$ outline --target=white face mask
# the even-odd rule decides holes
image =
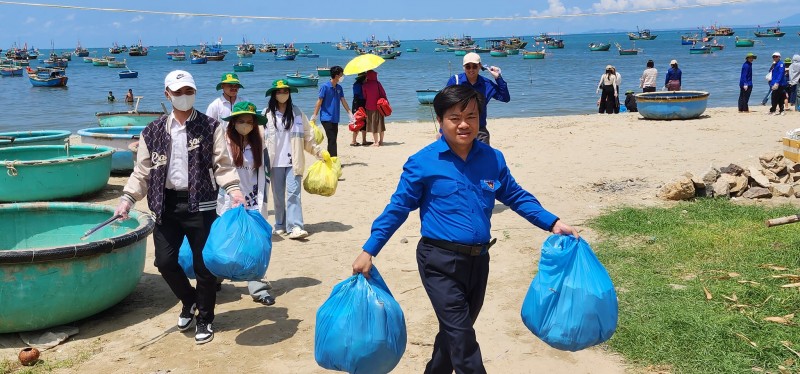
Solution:
[[[282,104],[287,102],[290,96],[290,94],[276,94],[276,100],[280,103]]]
[[[248,135],[253,129],[253,125],[248,123],[236,123],[234,126],[236,131],[240,134],[244,136]]]
[[[186,111],[190,110],[193,106],[195,101],[195,94],[189,95],[174,96],[170,94],[170,98],[172,103],[173,108],[182,111]]]

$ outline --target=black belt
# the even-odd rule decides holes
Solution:
[[[183,191],[169,189],[165,189],[165,196],[167,197],[183,199],[188,199],[189,197],[189,192],[185,190]]]
[[[438,247],[444,249],[452,251],[471,256],[478,256],[484,253],[484,250],[488,251],[488,249],[496,243],[497,239],[494,238],[489,242],[485,244],[473,245],[467,245],[441,240],[422,237],[421,240],[422,243]]]

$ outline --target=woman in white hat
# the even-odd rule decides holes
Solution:
[[[682,82],[682,71],[679,69],[677,60],[672,59],[670,63],[670,67],[667,72],[665,83],[666,90],[671,91],[680,91]]]
[[[611,65],[607,65],[604,74],[602,75],[598,84],[597,92],[602,94],[601,95],[598,112],[610,114],[614,113],[617,103],[618,90],[617,89],[617,78]]]

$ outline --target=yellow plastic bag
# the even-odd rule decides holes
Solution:
[[[334,162],[326,150],[323,154],[323,160],[319,160],[311,165],[306,176],[303,181],[303,186],[306,192],[323,196],[332,196],[336,190],[338,182],[338,173],[334,167]]]
[[[314,139],[316,144],[318,144],[318,145],[322,143],[324,139],[324,133],[320,127],[316,125],[315,121],[309,121],[309,123],[311,127],[314,134]]]
[[[331,157],[333,168],[337,175],[337,179],[340,179],[342,175],[342,167],[338,157]]]

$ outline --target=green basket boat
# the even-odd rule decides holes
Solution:
[[[64,145],[71,133],[70,131],[62,130],[45,130],[43,131],[29,131],[7,132],[0,132],[0,148],[15,146],[42,145]]]
[[[0,334],[36,330],[73,322],[91,316],[120,302],[135,289],[143,272],[146,252],[146,238],[153,230],[154,222],[148,214],[131,210],[129,220],[112,223],[94,233],[84,241],[80,239],[84,233],[114,215],[114,207],[82,203],[24,203],[20,204],[0,204],[0,221],[4,224],[4,234],[0,237],[0,297]]]
[[[114,148],[102,146],[78,145],[59,146],[51,145],[0,148],[0,162],[5,168],[5,173],[0,172],[0,202],[14,202],[45,201],[74,198],[96,192],[105,187],[110,176]]]

